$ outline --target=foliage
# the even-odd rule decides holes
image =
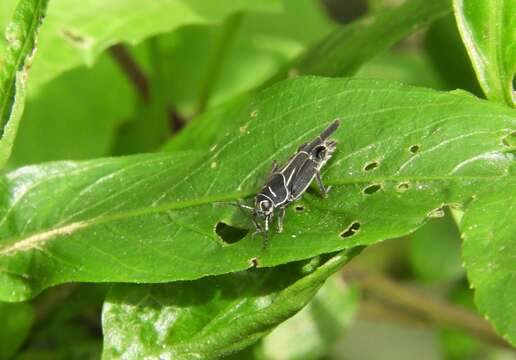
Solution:
[[[452,316],[445,324],[468,329],[481,340],[504,347],[516,344],[515,285],[516,120],[513,81],[516,70],[514,2],[463,0],[407,0],[398,6],[379,0],[369,2],[370,9],[345,26],[336,21],[339,9],[309,0],[225,1],[169,0],[150,2],[91,0],[82,6],[65,0],[49,1],[41,0],[8,0],[0,4],[0,25],[6,28],[6,41],[0,41],[0,166],[0,308],[0,316],[6,319],[0,338],[0,359],[16,355],[20,358],[193,358],[317,358],[334,356],[340,339],[352,324],[357,307],[372,292],[358,267],[373,246],[387,239],[409,237],[407,252],[395,249],[403,276],[424,285],[458,289],[467,275],[479,313],[491,322],[500,338],[472,313]],[[339,148],[322,173],[325,184],[333,186],[328,198],[322,199],[313,187],[287,212],[284,233],[275,233],[265,248],[247,216],[233,205],[237,200],[249,203],[265,180],[273,159],[282,162],[337,117],[343,123],[334,136]],[[325,282],[366,247],[366,251],[346,267],[359,280],[350,288],[338,275]],[[452,344],[452,338],[475,341],[446,326],[446,352],[460,355],[463,348]],[[494,349],[467,344],[468,355]],[[292,338],[303,339],[303,346],[295,347]],[[429,317],[442,319],[430,306]],[[389,291],[390,286],[378,286],[378,291]],[[441,294],[452,302],[451,291]],[[111,283],[108,293],[100,283]]]

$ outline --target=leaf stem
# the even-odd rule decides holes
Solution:
[[[148,79],[146,75],[127,50],[124,45],[120,44],[116,44],[109,49],[112,56],[126,75],[137,91],[146,104],[150,98],[150,88]]]
[[[484,342],[496,346],[513,349],[505,340],[495,333],[490,323],[486,320],[472,312],[442,299],[432,296],[422,291],[410,286],[401,284],[384,275],[378,274],[372,274],[365,272],[354,270],[343,274],[346,281],[358,280],[358,281],[365,294],[370,296],[373,299],[380,302],[383,306],[395,311],[401,311],[405,314],[422,321],[426,323],[435,323],[462,329]]]

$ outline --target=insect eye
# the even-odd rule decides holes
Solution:
[[[271,205],[269,200],[264,200],[260,202],[260,209],[265,212],[269,210]]]
[[[326,152],[326,147],[322,146],[315,148],[315,155],[316,159],[321,160],[323,160],[325,156]]]

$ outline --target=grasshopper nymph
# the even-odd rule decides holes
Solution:
[[[340,126],[340,120],[336,119],[318,136],[313,140],[300,146],[297,151],[283,166],[279,166],[274,160],[272,168],[265,184],[254,198],[254,206],[239,204],[240,207],[251,210],[253,223],[257,233],[264,233],[266,242],[268,238],[269,226],[275,216],[274,211],[278,208],[278,232],[282,232],[285,213],[285,208],[302,196],[314,179],[315,179],[320,189],[322,197],[326,197],[331,187],[325,187],[321,179],[320,170],[331,158],[336,148],[337,141],[328,138]],[[263,220],[263,228],[260,223],[258,219]]]

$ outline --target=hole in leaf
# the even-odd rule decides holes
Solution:
[[[420,147],[421,146],[414,144],[416,145],[412,145],[409,149],[409,151],[413,154],[417,153],[419,151]]]
[[[355,221],[349,225],[347,229],[340,233],[340,236],[343,238],[347,238],[352,236],[356,234],[359,230],[361,225],[360,224],[360,223]]]
[[[428,218],[441,218],[445,216],[445,212],[443,208],[439,207],[439,208],[434,209],[430,211],[427,215]]]
[[[295,207],[295,211],[297,212],[301,212],[304,211],[304,206],[300,205],[296,205]]]
[[[367,195],[371,195],[375,193],[381,189],[382,187],[382,185],[380,184],[373,184],[371,185],[370,185],[363,190],[363,193]]]
[[[409,182],[400,182],[397,187],[397,191],[402,192],[403,192],[409,189],[411,185],[410,184]]]
[[[253,267],[257,267],[259,265],[259,261],[257,257],[254,257],[248,260],[249,264]]]
[[[378,167],[379,165],[380,164],[376,161],[372,162],[368,164],[364,167],[364,171],[370,171]]]
[[[243,238],[248,234],[249,230],[235,227],[227,224],[223,222],[218,222],[215,228],[216,233],[226,244],[232,244],[237,242]]]

